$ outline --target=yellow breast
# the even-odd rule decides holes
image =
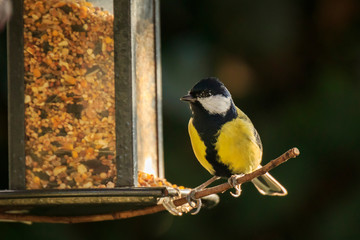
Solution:
[[[188,129],[190,137],[193,150],[196,157],[200,163],[210,174],[214,175],[215,173],[214,169],[210,163],[206,160],[206,147],[204,143],[201,139],[194,126],[192,123],[192,120],[194,119],[191,118],[188,125]]]
[[[262,150],[256,142],[256,138],[254,132],[254,128],[251,122],[245,114],[241,110],[237,109],[239,116],[235,119],[224,124],[218,133],[218,138],[216,143],[215,148],[218,152],[219,157],[221,162],[228,166],[230,170],[233,174],[249,173],[257,169],[260,164],[262,156]]]

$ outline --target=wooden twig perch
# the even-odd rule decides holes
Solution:
[[[6,214],[0,213],[0,219],[17,221],[20,222],[36,222],[59,223],[73,223],[92,222],[112,220],[122,219],[127,218],[155,213],[166,210],[163,205],[157,205],[142,209],[125,211],[120,212],[116,212],[109,214],[105,214],[82,216],[38,216],[30,215],[10,214]],[[264,174],[274,168],[290,159],[298,156],[301,152],[296,148],[292,148],[277,158],[271,161],[262,167],[251,173],[245,175],[237,179],[237,183],[240,184],[250,181],[254,178]],[[196,192],[195,197],[200,198],[213,194],[224,192],[232,187],[228,183],[224,183],[219,185]],[[185,197],[173,201],[175,206],[180,206],[188,202]]]

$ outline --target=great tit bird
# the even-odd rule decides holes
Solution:
[[[230,93],[224,85],[217,78],[211,77],[200,81],[189,91],[188,95],[183,96],[180,100],[189,102],[192,113],[188,126],[192,147],[196,157],[200,163],[213,177],[206,182],[194,190],[200,190],[219,178],[227,178],[230,184],[237,189],[237,193],[232,195],[236,197],[240,195],[241,191],[240,185],[236,184],[236,176],[250,173],[259,168],[262,158],[263,149],[259,134],[258,134],[251,121],[240,109],[235,106]],[[268,173],[252,180],[252,182],[260,193],[264,195],[279,196],[283,196],[287,194],[286,189]]]

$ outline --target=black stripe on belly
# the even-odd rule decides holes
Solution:
[[[229,178],[232,174],[227,166],[221,162],[217,150],[215,149],[215,145],[217,141],[217,133],[225,123],[232,120],[237,117],[237,113],[234,104],[230,109],[225,116],[219,115],[211,115],[207,112],[201,107],[195,106],[193,104],[192,109],[194,113],[193,124],[199,135],[204,143],[206,147],[206,159],[212,166],[215,171],[216,176],[224,177]]]
[[[206,151],[206,157],[207,161],[211,164],[215,171],[215,175],[217,176],[229,178],[232,174],[227,166],[220,162],[220,161],[217,150],[215,149],[214,144],[205,141]]]

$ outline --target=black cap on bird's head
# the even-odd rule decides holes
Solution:
[[[196,84],[189,92],[188,95],[183,96],[180,100],[189,102],[193,105],[200,104],[205,110],[211,114],[219,114],[224,115],[230,107],[232,103],[231,94],[224,85],[224,84],[214,77],[203,79]]]
[[[217,78],[213,77],[209,77],[201,80],[189,91],[188,95],[186,95],[179,100],[193,102],[198,98],[205,98],[210,96],[221,95],[225,97],[231,97],[230,93],[229,92],[222,82]]]

